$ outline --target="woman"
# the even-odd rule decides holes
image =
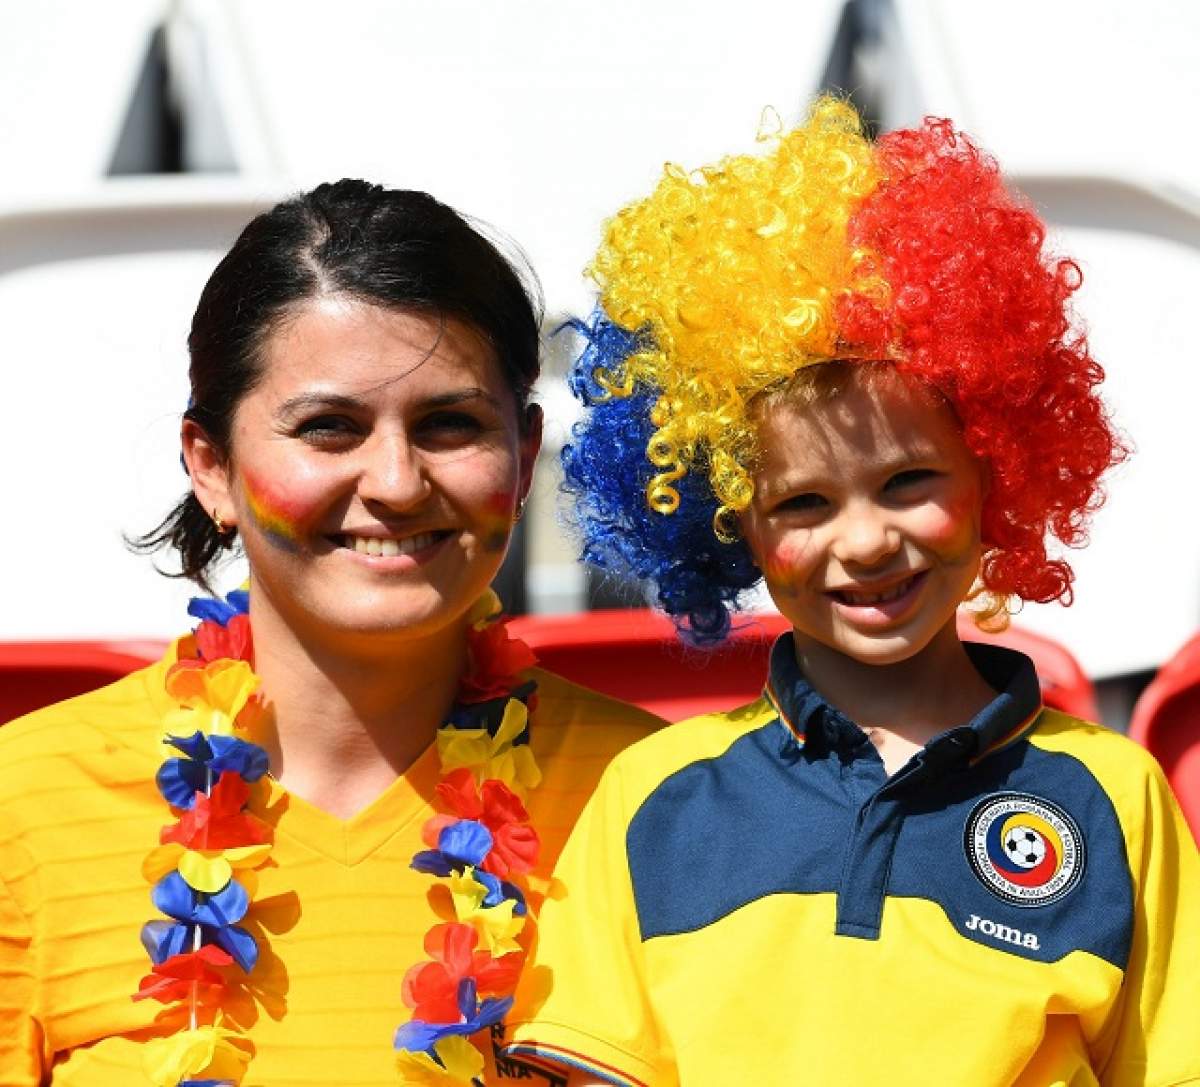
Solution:
[[[530,486],[542,417],[528,397],[538,371],[538,316],[518,272],[463,218],[429,196],[344,180],[280,204],[251,222],[205,286],[189,337],[192,397],[181,431],[192,490],[143,545],[176,547],[184,574],[206,587],[214,562],[238,539],[249,561],[249,592],[192,603],[200,628],[172,645],[163,661],[114,685],[10,723],[0,734],[0,1076],[3,1084],[298,1084],[464,1083],[517,1073],[492,1057],[529,937],[526,916],[547,891],[547,875],[577,812],[611,754],[657,726],[657,719],[534,670],[528,649],[507,637],[489,589]]]

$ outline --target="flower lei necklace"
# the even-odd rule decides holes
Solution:
[[[270,769],[265,749],[245,739],[264,711],[252,660],[247,591],[237,590],[223,600],[194,598],[187,610],[201,621],[192,638],[180,643],[179,659],[167,672],[165,688],[178,705],[165,718],[163,743],[180,754],[167,758],[156,775],[157,786],[176,816],[142,865],[154,905],[166,918],[146,922],[141,938],[153,964],[132,999],[155,999],[166,1005],[156,1021],[177,1031],[146,1043],[144,1067],[154,1087],[237,1087],[252,1060],[249,1039],[222,1013],[222,1002],[238,975],[253,972],[259,956],[257,940],[240,922],[248,914],[256,892],[257,874],[272,849],[272,827],[246,810],[251,785]],[[401,994],[412,1015],[394,1036],[398,1069],[408,1081],[449,1086],[481,1083],[485,1059],[468,1037],[500,1021],[508,1010],[526,952],[520,938],[528,920],[525,892],[517,881],[535,866],[540,843],[521,798],[541,777],[528,741],[528,717],[536,702],[534,682],[520,683],[515,674],[536,662],[527,645],[508,636],[497,596],[489,589],[469,613],[468,668],[449,719],[435,737],[443,777],[435,790],[441,813],[428,820],[421,835],[428,848],[415,854],[411,867],[445,880],[454,919],[431,927],[423,942],[429,959],[412,966],[403,979]]]

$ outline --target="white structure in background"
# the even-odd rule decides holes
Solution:
[[[8,530],[0,543],[0,638],[165,635],[179,630],[187,586],[162,584],[146,560],[127,553],[120,537],[153,525],[182,493],[175,434],[186,399],[184,338],[203,279],[254,206],[333,177],[356,176],[426,190],[519,238],[542,277],[551,313],[589,308],[580,270],[595,245],[600,220],[622,196],[642,190],[668,155],[689,162],[725,150],[732,132],[749,144],[764,102],[796,116],[816,77],[839,5],[829,0],[781,13],[760,0],[737,27],[704,19],[687,0],[659,2],[648,19],[644,5],[627,0],[571,11],[557,0],[508,5],[382,0],[306,3],[289,0],[133,0],[102,12],[61,0],[40,0],[19,14],[27,29],[0,37],[0,136],[9,168],[0,177],[0,347],[8,363],[7,392],[18,410],[0,434]],[[140,155],[129,126],[155,76],[154,64],[166,69],[167,92],[184,117],[182,164],[196,170],[236,167],[238,174],[115,180],[104,176],[117,157],[123,170]],[[531,570],[530,596],[580,604],[582,583],[577,565]],[[547,389],[550,443],[562,437],[573,416],[557,386]],[[177,232],[160,210],[173,205],[188,223]],[[542,509],[554,506],[553,485],[543,479]],[[72,208],[101,209],[94,224]],[[159,53],[146,59],[153,34]]]
[[[11,412],[0,441],[8,529],[0,546],[0,638],[167,634],[178,629],[183,586],[172,592],[120,544],[120,533],[142,531],[167,509],[184,486],[175,455],[175,431],[186,396],[183,343],[190,311],[210,266],[254,207],[331,177],[359,176],[426,190],[519,238],[543,280],[549,312],[587,312],[591,297],[579,273],[595,246],[602,217],[652,183],[664,159],[694,164],[749,145],[764,105],[793,121],[826,71],[872,100],[887,128],[935,111],[950,114],[996,152],[1063,233],[1065,248],[1083,258],[1088,280],[1080,302],[1110,377],[1110,399],[1140,451],[1115,484],[1092,549],[1077,558],[1079,601],[1073,609],[1027,608],[1021,621],[1062,638],[1095,676],[1149,668],[1169,654],[1200,621],[1199,509],[1173,490],[1178,465],[1191,461],[1185,414],[1199,389],[1183,326],[1186,292],[1197,287],[1196,146],[1177,139],[1177,104],[1195,102],[1200,11],[1159,0],[1139,4],[1019,1],[999,10],[938,0],[830,0],[788,5],[756,0],[739,5],[617,0],[602,6],[546,0],[500,5],[454,0],[308,0],[128,0],[114,7],[41,0],[14,16],[0,46],[0,332]],[[104,175],[130,148],[130,119],[148,83],[147,44],[158,26],[156,62],[184,122],[181,161],[190,170],[237,170],[236,176],[112,180]],[[530,570],[533,603],[571,601],[579,572],[567,564]],[[544,388],[553,441],[563,438],[574,411],[560,386]]]
[[[1069,557],[1078,575],[1074,606],[1026,606],[1019,621],[1070,646],[1090,675],[1102,677],[1156,667],[1200,627],[1200,506],[1190,495],[1191,466],[1197,463],[1195,406],[1200,400],[1200,372],[1192,323],[1200,280],[1200,145],[1186,129],[1185,119],[1200,101],[1200,7],[1164,1],[1039,4],[1029,0],[998,7],[938,0],[900,0],[879,5],[883,56],[890,58],[882,99],[895,105],[884,125],[908,124],[924,112],[950,116],[998,156],[1015,184],[1033,199],[1048,220],[1061,249],[1077,258],[1086,276],[1076,304],[1089,329],[1092,352],[1107,370],[1106,399],[1137,452],[1112,478],[1109,501],[1094,522],[1092,545]]]

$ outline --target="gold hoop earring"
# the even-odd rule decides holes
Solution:
[[[224,537],[230,534],[235,530],[235,526],[226,524],[222,519],[218,513],[214,510],[212,514],[212,520],[219,536]]]

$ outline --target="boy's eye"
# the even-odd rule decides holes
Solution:
[[[779,504],[778,511],[799,512],[813,512],[825,509],[828,505],[828,500],[818,493],[812,492],[806,492],[789,497]]]
[[[886,491],[901,490],[927,482],[937,477],[939,473],[932,469],[913,469],[899,472],[889,478],[885,486]]]

